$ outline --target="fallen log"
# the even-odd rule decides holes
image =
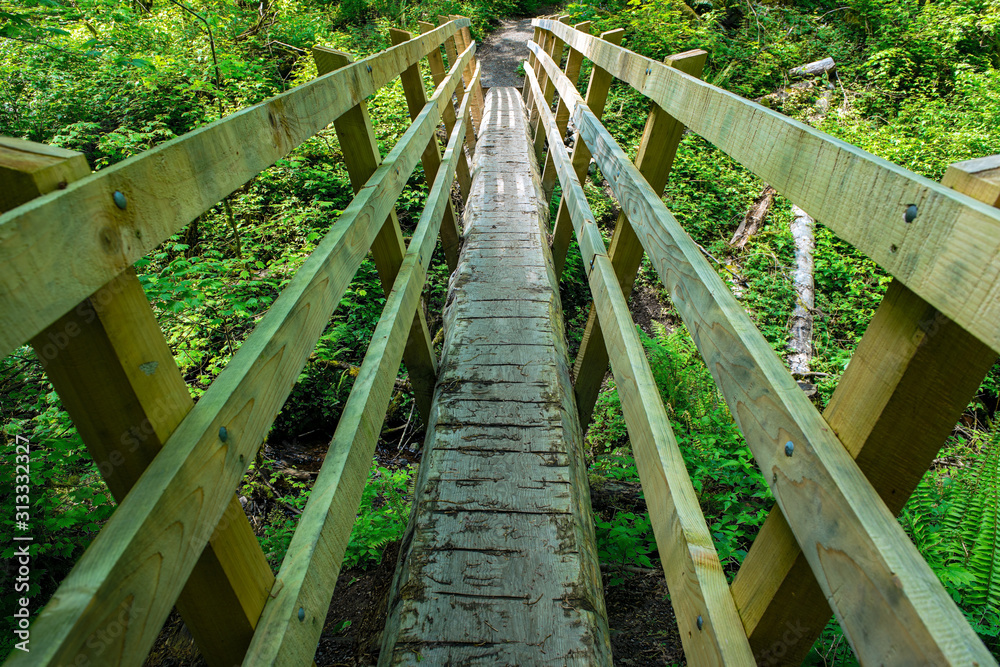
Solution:
[[[818,75],[830,72],[832,77],[836,67],[833,58],[828,57],[821,60],[813,62],[790,69],[788,72],[789,78],[804,78]]]
[[[796,267],[792,275],[794,289],[796,296],[795,305],[792,316],[788,346],[790,353],[787,357],[792,375],[801,377],[809,374],[812,355],[813,310],[815,306],[815,296],[813,270],[813,254],[815,247],[813,219],[796,205],[792,205],[793,220],[790,226],[795,245]]]
[[[757,232],[762,225],[773,202],[776,192],[771,186],[766,185],[762,191],[748,211],[729,243],[731,247],[742,249],[753,235]]]

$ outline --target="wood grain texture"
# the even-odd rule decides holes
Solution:
[[[639,146],[635,165],[657,195],[662,195],[684,128],[682,124],[664,111],[655,102],[651,102],[651,107]],[[586,432],[603,381],[608,369],[609,359],[596,311],[592,306],[577,357],[574,370],[574,390],[582,426]],[[620,211],[614,228],[609,255],[626,302],[629,298],[643,255],[643,248],[624,211]],[[704,50],[693,50],[669,57],[665,62],[694,76],[700,76],[707,56]]]
[[[32,339],[36,354],[115,499],[120,503],[179,423],[194,404],[135,273],[131,267]],[[274,577],[235,494],[228,505],[224,530],[217,530],[199,559],[176,604],[209,665],[230,665],[242,659]],[[6,196],[5,205],[14,207],[91,173],[83,154],[20,140],[0,139],[0,184]]]
[[[355,194],[361,189],[381,162],[381,158],[366,104],[362,102],[336,119],[334,125]],[[436,358],[423,309],[417,309],[403,355],[419,413],[423,420],[428,419],[436,374]],[[384,292],[388,297],[403,260],[405,247],[394,207],[384,222],[372,245],[372,252]],[[320,76],[351,63],[353,59],[346,53],[318,46],[312,49]]]
[[[582,445],[571,396],[559,299],[544,242],[545,207],[539,196],[537,166],[531,158],[521,97],[515,88],[490,88],[473,173],[473,188],[464,221],[465,243],[459,268],[452,278],[445,318],[446,333],[439,383],[415,493],[414,510],[400,551],[400,562],[391,592],[380,664],[468,664],[479,661],[510,665],[611,665],[611,658]],[[488,255],[473,254],[483,244]],[[498,270],[506,279],[497,284]]]
[[[418,65],[414,65],[402,72],[400,76],[411,119],[415,119],[426,103],[426,94],[422,77]],[[460,240],[457,218],[450,200],[446,204],[444,218],[440,227],[442,247],[450,270],[453,271],[457,265]],[[425,177],[428,187],[433,183],[438,172],[441,156],[435,133],[424,150],[421,160],[424,169]],[[476,48],[475,44],[470,44],[459,57],[458,61],[452,70],[456,76],[460,76],[456,68],[464,64],[466,68],[471,64]],[[394,46],[410,40],[412,36],[406,31],[390,28],[390,39]],[[442,116],[451,113],[450,103],[443,111]]]
[[[470,98],[461,107],[459,121],[450,139],[394,286],[391,291],[321,469],[288,550],[244,664],[250,667],[261,665],[304,665],[311,661],[323,627],[366,479],[406,340],[407,322],[411,321],[420,304],[421,291],[450,194],[469,121],[468,112]]]
[[[73,183],[65,189],[43,196],[0,216],[0,352],[6,354],[60,317],[196,217],[403,71],[469,22],[462,18],[398,47],[392,48],[241,111]],[[119,209],[111,197],[116,190],[126,195],[126,209]]]
[[[41,195],[66,188],[68,184],[88,176],[91,172],[85,156],[81,153],[43,144],[7,137],[0,136],[0,182],[4,186],[0,193],[0,212],[6,212]]]
[[[182,586],[227,506],[227,499],[246,470],[296,380],[306,360],[408,178],[459,78],[455,77],[438,91],[283,291],[230,362],[174,432],[35,622],[35,631],[47,639],[37,652],[12,656],[10,665],[73,662],[80,653],[95,661],[95,644],[87,640],[123,607],[130,610],[129,625],[122,634],[121,662],[140,663],[155,639]],[[220,438],[220,427],[226,427],[226,439]]]
[[[894,515],[898,513],[935,458],[984,376],[996,360],[996,353],[894,279],[867,329],[823,416]],[[820,588],[779,509],[772,509],[733,582],[732,589],[758,661],[763,664],[799,665],[831,615]],[[977,184],[975,170],[982,162],[965,169],[968,163],[952,165],[942,183],[993,198],[987,184]]]
[[[554,225],[551,246],[556,275],[561,277],[569,243],[573,235],[573,228],[569,213],[563,202],[560,202]],[[613,77],[608,71],[596,65],[593,65],[585,99],[588,106],[599,120],[602,116]],[[571,158],[577,178],[582,182],[586,177],[592,155],[576,133],[571,154]],[[600,39],[619,45],[624,35],[623,28],[601,33]],[[535,53],[529,51],[533,59]]]
[[[557,139],[563,134],[548,108],[541,107],[539,127],[548,130],[550,151],[573,222],[597,311],[607,329],[612,366],[647,504],[687,660],[693,664],[754,664],[752,654],[710,534],[633,321],[600,232],[565,147]],[[534,72],[525,71],[536,94],[541,94]]]
[[[471,174],[463,145],[456,158],[458,161],[456,174],[463,202],[467,199],[471,188]],[[446,73],[440,49],[434,49],[428,55],[428,63],[435,86],[440,84]],[[443,113],[443,118],[446,136],[451,137],[456,123],[457,115],[452,115],[453,107],[449,106]],[[432,23],[418,21],[418,25],[422,34],[428,33],[436,28]]]
[[[843,239],[858,248],[921,297],[996,351],[1000,352],[1000,263],[995,259],[1000,252],[1000,210],[873,155],[797,121],[652,60],[578,32],[553,20],[534,20],[533,24],[552,31],[583,54],[661,105],[663,109],[734,158]],[[917,205],[918,217],[909,224],[903,215],[910,204]]]
[[[629,218],[707,364],[795,536],[834,611],[861,662],[991,664],[995,662],[842,444],[806,397],[724,283],[609,134],[587,108],[569,81],[561,78],[553,61],[531,45],[567,100],[574,100],[573,118]]]

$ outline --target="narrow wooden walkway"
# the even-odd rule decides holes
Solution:
[[[603,665],[611,661],[599,566],[595,550],[582,439],[568,371],[559,295],[545,233],[548,211],[541,194],[538,168],[528,136],[520,90],[504,87],[489,90],[476,156],[472,190],[464,221],[464,243],[458,267],[452,277],[445,316],[446,340],[415,497],[417,506],[403,542],[400,565],[393,585],[380,664]]]

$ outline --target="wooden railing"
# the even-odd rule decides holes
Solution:
[[[940,185],[698,79],[705,52],[686,52],[660,63],[620,48],[621,31],[591,37],[588,23],[571,27],[558,20],[537,18],[524,91],[540,159],[547,139],[543,186],[549,194],[557,177],[563,191],[553,235],[553,254],[560,269],[575,231],[595,303],[577,362],[575,392],[585,426],[610,359],[687,659],[696,664],[799,664],[833,611],[862,664],[997,664],[894,519],[1000,351],[1000,214],[995,187],[987,204],[958,192],[974,181],[957,165]],[[660,199],[685,125],[716,145],[895,276],[825,413],[819,414],[722,280]],[[644,251],[649,257],[706,362],[777,502],[732,584],[728,585],[625,301]],[[611,78],[623,80],[651,99],[652,107],[634,165],[599,121]],[[608,250],[580,187],[592,153],[623,209]],[[585,99],[576,89],[582,57],[594,64]],[[571,155],[562,143],[570,116],[578,131]],[[557,91],[560,102],[554,115],[550,106]]]
[[[482,114],[482,90],[467,18],[443,17],[439,28],[423,23],[420,37],[393,30],[393,48],[354,63],[346,54],[317,47],[314,52],[321,77],[93,175],[81,155],[15,140],[0,141],[5,207],[24,203],[0,217],[0,344],[3,354],[30,340],[119,506],[31,627],[30,654],[14,650],[8,665],[142,664],[175,602],[207,661],[213,665],[311,664],[322,628],[395,377],[404,358],[420,410],[427,415],[436,374],[434,355],[422,308],[417,308],[439,230],[447,260],[454,267],[460,237],[450,197],[456,174],[464,196],[469,193],[469,168],[463,146]],[[194,405],[131,265],[332,120],[357,194],[225,368]],[[350,281],[370,249],[388,298],[328,453],[277,576],[273,576],[234,493]],[[379,155],[364,99],[400,75],[413,121],[384,161]],[[393,205],[420,159],[431,189],[415,232],[405,248]],[[418,64],[425,56],[437,88],[427,101]],[[435,134],[442,117],[449,137],[442,156]],[[440,46],[444,45],[451,70],[445,71]],[[461,107],[456,114],[452,99],[457,91]]]

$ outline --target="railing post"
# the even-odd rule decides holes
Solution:
[[[998,354],[919,297],[894,278],[836,389],[823,416],[894,515],[899,512],[938,453],[969,400],[996,359]],[[731,587],[757,660],[774,664],[800,664],[831,616],[830,608],[781,511],[775,506],[760,530]],[[1000,182],[977,177],[976,168],[990,158],[951,165],[941,183],[997,207],[1000,202]],[[1000,156],[992,157],[993,168],[1000,167]]]
[[[551,147],[544,163],[542,174],[541,184],[546,203],[550,202],[557,178]],[[570,48],[565,69],[566,76],[576,86],[579,79],[583,56],[580,51]],[[570,116],[569,109],[564,99],[560,98],[555,117],[555,121],[561,136],[565,136]],[[575,25],[573,29],[589,34],[591,26],[590,20]]]
[[[459,150],[457,157],[457,177],[464,202],[471,192],[471,176],[469,165],[463,145]],[[445,78],[446,72],[441,54],[439,49],[435,49],[428,56],[428,63],[435,86],[439,85]],[[443,114],[443,118],[447,136],[450,136],[457,121],[457,111],[450,103],[448,109]],[[429,32],[436,28],[433,24],[418,20],[418,25],[422,33]]]
[[[556,275],[561,276],[568,247],[573,235],[572,221],[567,207],[564,201],[560,201],[552,238],[552,253]],[[592,69],[585,102],[598,119],[602,117],[613,76],[606,70],[594,64]],[[578,179],[583,184],[591,159],[591,153],[577,130],[571,153],[571,161]],[[619,46],[624,34],[623,28],[601,33],[600,39]]]
[[[121,502],[162,446],[194,404],[134,271],[131,267],[32,339],[35,352],[114,497]],[[177,601],[177,607],[209,665],[229,667],[242,661],[274,578],[237,496],[233,494],[224,515]],[[48,146],[5,138],[0,141],[0,211],[9,209],[90,174],[84,155]],[[106,656],[114,654],[114,647],[85,639],[87,647]]]
[[[682,124],[664,111],[659,105],[651,101],[651,108],[635,162],[636,166],[657,195],[661,195],[665,187],[684,128]],[[608,353],[595,310],[592,306],[574,369],[576,399],[582,427],[586,430],[602,383],[608,367]],[[643,255],[643,247],[625,213],[621,211],[618,216],[609,251],[610,258],[625,297],[629,298]],[[672,56],[664,62],[692,76],[700,76],[707,57],[706,51],[694,50]]]
[[[333,121],[354,191],[358,192],[382,161],[374,134],[366,103],[363,101]],[[404,353],[404,357],[418,409],[425,423],[429,416],[436,375],[436,360],[423,309],[418,307]],[[394,207],[383,224],[371,249],[384,291],[388,295],[391,290],[402,262],[405,251],[402,235]],[[313,54],[320,76],[353,62],[348,54],[321,46],[314,46]]]
[[[453,35],[444,42],[445,50],[448,57],[448,67],[457,62],[459,51],[457,44],[457,35]],[[470,155],[474,157],[476,148],[476,135],[478,131],[478,127],[473,127],[466,133],[466,141],[469,147]],[[455,92],[457,104],[460,108],[466,94],[464,88],[468,86],[470,80],[463,71],[463,80],[464,86],[457,87]],[[445,15],[438,15],[439,26],[444,25],[451,20],[449,16]],[[470,113],[473,106],[474,98],[470,104]]]
[[[417,64],[402,72],[400,76],[411,119],[415,120],[427,102],[427,98],[422,76]],[[458,261],[460,233],[453,205],[449,199],[446,207],[440,233],[443,248],[450,270],[455,271]],[[421,158],[428,187],[431,187],[438,172],[441,160],[441,150],[435,133],[425,148]],[[390,28],[390,41],[394,46],[412,39],[410,33],[399,29]],[[475,106],[473,97],[471,106]]]
[[[484,109],[484,98],[480,82],[475,82],[472,91],[468,89],[473,80],[474,68],[473,60],[469,63],[465,68],[463,78],[468,94],[472,94],[472,101],[470,105],[474,128],[474,134],[478,135]],[[471,33],[470,28],[466,27],[461,29],[456,33],[456,37],[460,54],[472,43]],[[454,20],[462,17],[458,15],[452,15],[449,19]]]

